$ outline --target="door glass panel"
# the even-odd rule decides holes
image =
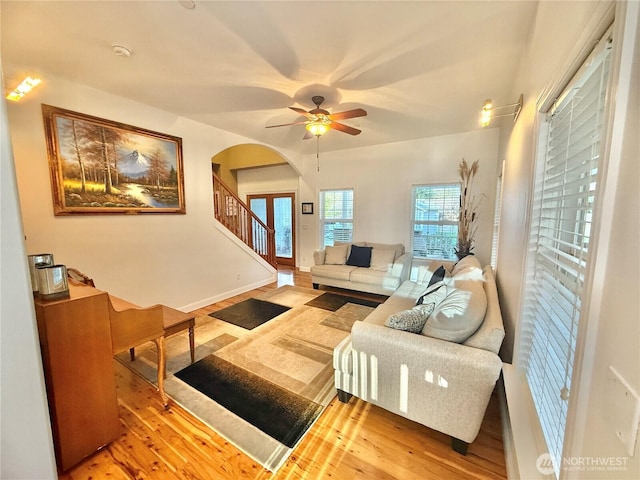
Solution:
[[[274,222],[276,250],[276,256],[280,257],[291,258],[293,254],[292,233],[292,198],[288,197],[281,197],[279,198],[274,198]]]
[[[263,222],[267,225],[267,202],[266,198],[251,198],[250,201],[250,208],[253,213]]]

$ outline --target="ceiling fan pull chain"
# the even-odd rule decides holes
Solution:
[[[319,143],[320,135],[316,135],[317,143],[317,152],[316,157],[317,155],[317,170],[319,173]]]

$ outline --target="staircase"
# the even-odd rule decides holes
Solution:
[[[217,175],[213,174],[214,208],[215,218],[274,268],[276,268],[275,241],[275,232],[260,220],[239,197],[224,184]]]

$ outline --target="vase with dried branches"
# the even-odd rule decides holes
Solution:
[[[457,258],[461,259],[469,255],[473,255],[474,239],[477,229],[477,212],[480,202],[472,193],[473,181],[479,167],[478,159],[469,166],[463,158],[458,169],[461,180],[460,207],[457,245],[455,251]]]

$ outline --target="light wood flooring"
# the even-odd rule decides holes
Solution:
[[[66,473],[60,475],[60,479],[189,479],[193,480],[244,479],[296,480],[339,479],[395,480],[428,479],[506,479],[505,463],[497,397],[493,396],[479,435],[469,448],[468,454],[463,456],[451,450],[450,437],[354,398],[346,405],[334,399],[276,475],[264,469],[215,432],[174,403],[165,411],[154,387],[115,360],[121,433],[119,438]],[[203,315],[285,284],[311,287],[310,274],[282,268],[275,283],[196,311],[197,315]]]

